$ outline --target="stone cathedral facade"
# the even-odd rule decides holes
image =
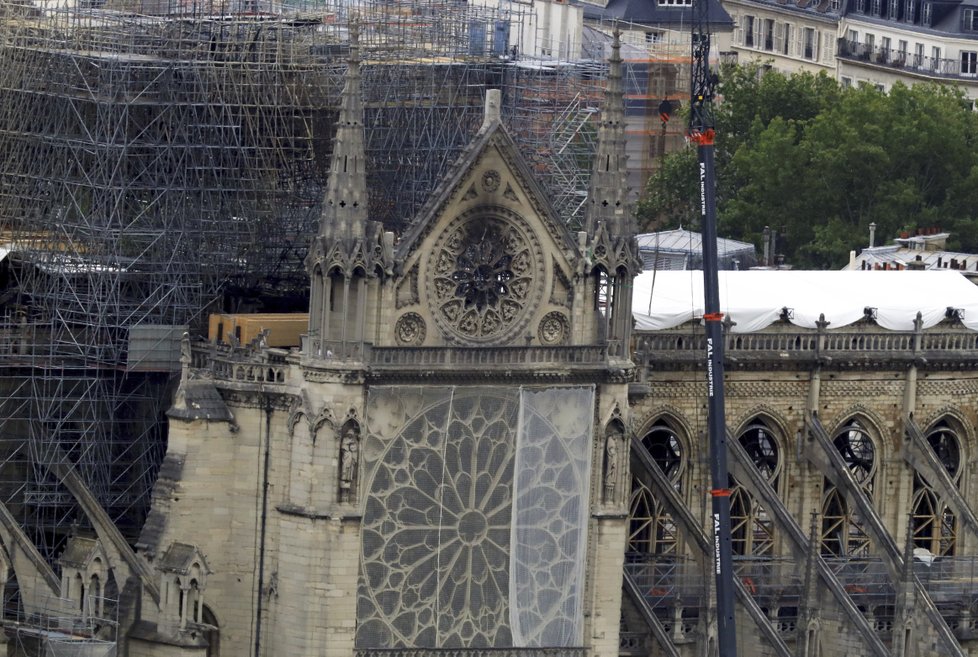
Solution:
[[[341,655],[393,649],[559,649],[560,654],[618,654],[628,486],[628,382],[634,370],[626,349],[631,331],[631,280],[639,267],[631,220],[625,210],[621,61],[615,46],[599,149],[601,161],[586,232],[571,234],[554,211],[501,121],[499,92],[487,92],[484,124],[407,234],[386,234],[367,212],[359,62],[353,45],[321,225],[307,260],[311,289],[309,330],[300,351],[262,350],[261,364],[189,348],[187,372],[170,415],[170,444],[142,551],[154,560],[174,541],[194,546],[207,560],[206,606],[219,629],[221,654],[300,655]],[[226,361],[232,370],[214,377],[215,362]]]
[[[93,618],[117,604],[117,654],[132,657],[168,656],[477,657],[492,651],[508,657],[697,657],[715,654],[702,328],[695,321],[669,330],[633,330],[633,281],[640,268],[624,185],[624,97],[617,37],[612,52],[584,230],[572,234],[554,212],[500,119],[500,95],[487,91],[484,124],[407,233],[389,234],[368,216],[358,50],[352,45],[321,225],[308,255],[311,318],[300,349],[183,342],[183,373],[170,410],[168,448],[139,545],[130,549],[70,467],[55,471],[89,516],[96,535],[71,538],[58,578],[0,512],[0,574],[15,575],[25,609],[41,609],[44,596],[58,598],[66,617]],[[744,655],[897,657],[978,654],[978,517],[975,513],[978,340],[953,307],[937,325],[900,332],[881,329],[871,313],[845,330],[794,327],[785,308],[783,320],[752,333],[727,333],[727,391],[739,653]]]

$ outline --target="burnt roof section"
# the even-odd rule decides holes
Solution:
[[[692,19],[692,6],[679,6],[661,5],[655,0],[609,0],[604,7],[586,2],[576,2],[575,4],[583,8],[585,19],[606,20],[617,20],[652,27],[674,28],[689,31]],[[720,4],[718,0],[707,0],[708,4],[707,22],[714,31],[732,31],[733,22],[729,14]]]

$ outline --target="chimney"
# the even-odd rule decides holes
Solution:
[[[869,247],[872,248],[875,246],[875,234],[877,225],[874,221],[869,224]]]

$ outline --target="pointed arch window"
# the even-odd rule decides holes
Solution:
[[[747,490],[732,477],[730,479],[731,499],[730,505],[732,549],[735,554],[746,556],[770,556],[774,547],[774,527],[773,520],[768,512]],[[766,423],[760,420],[754,420],[738,437],[738,441],[764,479],[777,491],[781,468],[781,451],[777,440]]]
[[[876,472],[876,450],[872,439],[857,421],[852,421],[837,434],[833,443],[843,459],[847,468],[853,476],[857,483],[868,492],[872,492],[874,476]]]
[[[737,555],[746,556],[772,556],[774,541],[773,523],[768,513],[734,478],[730,476],[730,487],[731,491],[730,508],[732,552]]]
[[[864,527],[864,522],[856,510],[851,507],[843,494],[826,478],[823,482],[821,544],[822,555],[841,556],[868,556],[870,551],[869,539]],[[876,444],[858,419],[852,419],[835,434],[833,444],[842,458],[846,468],[868,497],[872,497],[878,462]]]
[[[863,528],[861,519],[852,510],[844,496],[836,487],[830,487],[823,497],[822,508],[822,523],[821,554],[828,556],[870,556],[870,543],[869,538]]]
[[[634,556],[651,555],[673,555],[678,552],[677,527],[674,519],[641,478],[633,475],[629,508],[629,530],[627,551]],[[651,428],[642,439],[642,443],[649,452],[653,460],[676,490],[681,490],[685,459],[682,441],[676,431],[666,421],[660,421]]]
[[[684,469],[685,461],[682,444],[676,432],[667,423],[659,423],[654,426],[641,441],[660,469],[670,480],[676,489],[680,489],[680,481]]]
[[[941,498],[931,483],[915,471],[913,479],[913,494],[911,512],[911,522],[915,549],[923,550],[937,556],[953,556],[956,551],[958,523],[954,513]],[[934,425],[926,435],[926,439],[942,467],[956,486],[960,486],[961,468],[961,443],[956,433],[947,421],[942,421]]]
[[[756,420],[747,427],[740,435],[738,439],[752,461],[762,475],[776,490],[780,478],[781,468],[781,451],[775,435],[763,421]]]
[[[677,530],[675,522],[670,514],[664,510],[662,505],[644,483],[637,478],[633,478],[633,485],[629,508],[629,531],[627,552],[637,555],[675,555],[677,551]]]

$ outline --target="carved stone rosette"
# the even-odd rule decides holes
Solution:
[[[418,314],[413,312],[409,312],[401,316],[397,321],[395,325],[395,338],[398,344],[402,346],[419,346],[424,343],[426,335],[426,324],[423,318]]]
[[[553,311],[544,316],[539,324],[538,331],[538,340],[543,345],[550,346],[566,344],[569,338],[570,329],[568,317],[563,313],[558,311]]]

